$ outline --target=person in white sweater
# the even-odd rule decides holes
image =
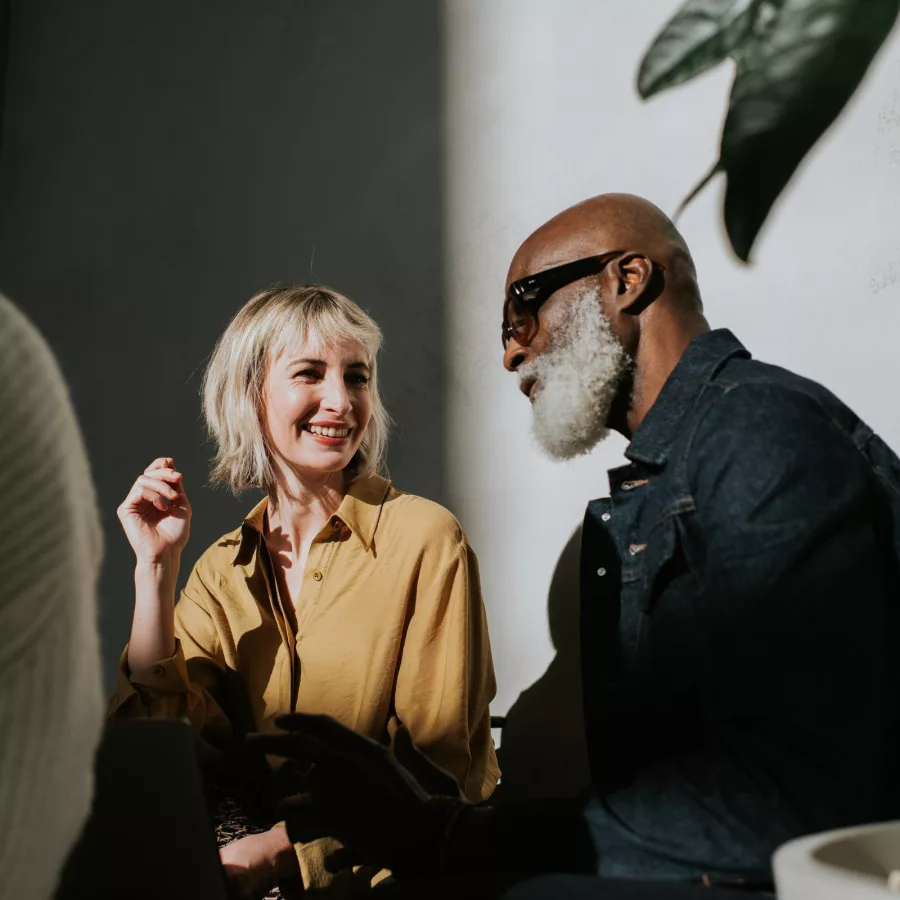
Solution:
[[[93,789],[93,761],[104,718],[96,616],[96,588],[102,549],[100,524],[87,457],[68,392],[54,356],[34,326],[0,294],[0,506],[0,900],[45,900],[53,895],[63,865],[90,811]]]

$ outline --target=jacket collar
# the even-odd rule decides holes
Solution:
[[[685,414],[691,410],[706,386],[723,365],[732,358],[750,358],[750,354],[728,329],[718,329],[700,334],[692,340],[664,385],[659,395],[635,433],[624,455],[630,460],[658,467],[665,465],[669,451]]]

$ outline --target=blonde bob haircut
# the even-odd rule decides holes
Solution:
[[[256,488],[274,495],[275,471],[263,424],[264,388],[269,367],[288,347],[300,347],[311,335],[325,346],[350,338],[363,346],[368,356],[371,418],[361,444],[346,470],[354,478],[378,473],[384,465],[390,422],[378,389],[376,358],[383,337],[377,324],[349,298],[321,284],[273,288],[257,293],[239,310],[217,342],[204,375],[202,388],[203,410],[207,426],[217,448],[211,472],[210,482],[225,484],[235,493]]]

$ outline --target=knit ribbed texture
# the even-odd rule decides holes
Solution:
[[[63,864],[89,812],[93,786],[93,758],[102,724],[102,696],[96,616],[96,590],[102,544],[96,502],[84,446],[62,376],[53,355],[34,327],[0,295],[0,900],[43,900],[52,896]]]

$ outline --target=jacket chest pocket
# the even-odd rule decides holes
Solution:
[[[679,545],[676,515],[668,515],[651,530],[645,550],[641,553],[642,561],[641,594],[640,603],[642,611],[648,614],[652,612],[658,599],[673,579],[684,571],[684,564]]]
[[[660,597],[670,583],[684,568],[678,547],[677,524],[673,515],[668,515],[656,523],[645,539],[637,540],[624,548],[622,579],[622,605],[623,623],[633,648],[641,645],[646,634],[650,618]]]

